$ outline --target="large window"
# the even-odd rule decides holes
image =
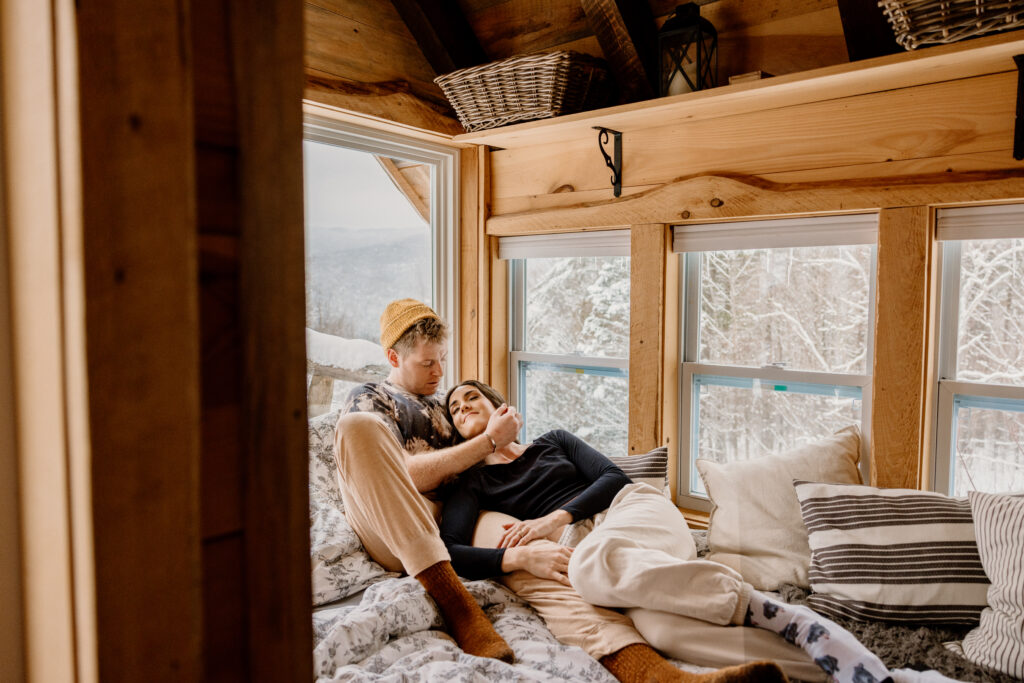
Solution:
[[[501,239],[501,257],[510,259],[511,327],[510,359],[512,399],[524,414],[524,439],[532,439],[553,428],[568,429],[607,455],[622,455],[627,453],[629,313],[629,233],[624,231],[606,231],[571,235]]]
[[[304,162],[306,261],[307,376],[309,412],[311,416],[336,408],[355,384],[383,379],[389,370],[379,342],[379,317],[389,300],[410,297],[426,302],[453,325],[456,263],[453,248],[454,223],[455,153],[449,149],[350,126],[317,117],[308,117],[305,125]],[[455,359],[457,334],[453,327],[448,358]]]
[[[970,490],[993,492],[1024,490],[1024,205],[940,210],[937,223],[942,255],[938,401],[935,441],[935,490],[964,496]]]
[[[876,215],[860,215],[822,218],[675,227],[674,250],[681,253],[683,276],[679,504],[707,510],[706,493],[694,465],[699,458],[725,463],[778,453],[855,423],[867,434],[873,318]]]

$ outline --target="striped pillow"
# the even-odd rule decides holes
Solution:
[[[989,585],[979,557],[969,501],[935,493],[908,489],[880,489],[866,486],[822,484],[794,481],[811,550],[809,606],[825,615],[865,621],[875,620],[914,624],[977,624]]]
[[[663,491],[667,485],[667,447],[663,446],[654,449],[644,455],[624,456],[609,456],[610,460],[617,466],[635,483],[648,483],[659,491]]]
[[[969,499],[974,517],[981,561],[992,584],[988,591],[989,606],[982,612],[979,626],[966,635],[962,645],[964,655],[975,663],[994,668],[1017,678],[1024,679],[1024,497],[970,492]]]

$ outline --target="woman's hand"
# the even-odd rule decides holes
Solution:
[[[554,531],[567,524],[572,522],[571,514],[565,510],[559,509],[540,518],[503,524],[504,532],[498,543],[498,548],[509,548],[524,545],[534,540],[549,538]]]
[[[504,555],[502,563],[502,570],[507,572],[517,570],[524,570],[540,578],[555,580],[567,586],[571,585],[567,576],[569,560],[573,551],[569,548],[546,540],[540,540],[528,546],[523,546],[507,549]]]

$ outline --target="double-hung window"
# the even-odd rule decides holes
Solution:
[[[934,479],[933,486],[938,491],[962,496],[971,490],[998,492],[1024,490],[1024,205],[939,209],[937,216],[937,235],[941,249],[940,321]]]
[[[696,469],[697,458],[727,463],[781,452],[850,425],[859,425],[864,436],[868,435],[877,214],[854,215],[700,225],[674,226],[673,247],[682,259],[680,425],[678,505],[708,510],[707,496]]]
[[[455,367],[458,336],[455,315],[456,276],[455,223],[457,151],[449,148],[310,115],[303,130],[306,258],[307,396],[311,416],[338,406],[357,383],[382,380],[390,370],[379,342],[379,317],[389,301],[413,297],[432,306],[452,327],[449,334],[448,367]]]
[[[628,392],[628,366],[630,293],[629,231],[598,231],[573,234],[500,238],[499,257],[510,260],[510,378],[511,398],[525,417],[523,438],[530,440],[553,428],[570,430],[606,455],[622,455],[627,452]]]

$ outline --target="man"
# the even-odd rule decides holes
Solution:
[[[522,423],[514,411],[505,409],[490,422],[485,435],[452,448],[452,431],[439,400],[433,396],[443,375],[447,327],[429,307],[410,298],[389,303],[381,317],[381,339],[391,370],[385,382],[363,384],[352,392],[338,422],[335,439],[335,452],[347,518],[371,557],[390,571],[404,571],[416,578],[435,601],[451,636],[466,653],[513,662],[513,653],[456,576],[436,526],[434,510],[419,491],[428,492],[480,461],[498,445],[509,444],[515,437]]]
[[[336,427],[335,448],[347,518],[369,554],[389,571],[404,571],[418,579],[437,604],[449,632],[466,653],[512,662],[513,653],[457,578],[436,524],[431,496],[438,488],[515,439],[523,422],[514,408],[504,405],[494,412],[481,435],[452,447],[452,429],[440,400],[434,396],[443,375],[447,326],[428,306],[410,298],[389,303],[381,317],[381,339],[391,370],[385,382],[364,384],[352,391]],[[570,587],[520,570],[504,575],[503,583],[536,608],[560,642],[580,646],[622,681],[753,681],[786,680],[774,665],[749,665],[698,677],[678,670],[652,649],[625,615],[588,604]],[[501,532],[492,524],[481,523],[493,538]]]

